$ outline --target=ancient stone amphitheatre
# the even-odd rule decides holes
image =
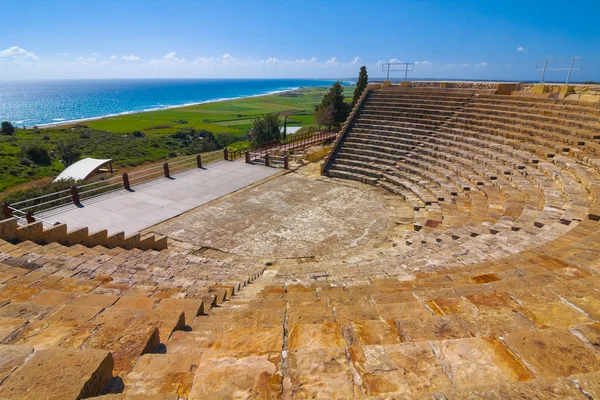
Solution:
[[[14,241],[0,241],[0,398],[70,399],[100,396],[104,399],[280,399],[297,398],[342,399],[449,399],[479,398],[600,399],[600,93],[592,86],[420,82],[409,85],[371,85],[363,95],[323,162],[292,162],[292,168],[147,230],[168,237],[168,249],[148,250],[67,245],[51,240],[27,240],[28,226],[16,228],[9,219],[1,224],[4,234],[18,228]]]

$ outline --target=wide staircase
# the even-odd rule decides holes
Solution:
[[[600,107],[565,101],[440,90],[393,88],[368,92],[324,171],[330,177],[367,183],[407,201],[414,211],[414,223],[376,248],[350,250],[318,259],[234,260],[176,241],[163,251],[73,245],[0,242],[0,398],[82,398],[100,396],[104,399],[250,399],[307,398],[330,399],[600,399]]]

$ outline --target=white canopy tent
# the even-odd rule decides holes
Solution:
[[[112,172],[112,159],[102,159],[86,158],[75,163],[68,167],[59,174],[54,181],[55,182],[62,180],[68,179],[81,180],[85,180],[89,178],[95,172],[106,165],[110,165],[110,169]]]

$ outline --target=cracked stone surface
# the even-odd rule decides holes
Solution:
[[[288,257],[299,257],[318,256],[338,250],[355,247],[366,242],[387,226],[387,213],[381,200],[375,193],[358,189],[334,182],[311,179],[299,174],[288,174],[209,206],[187,214],[163,225],[153,230],[175,239],[232,253],[257,256]]]

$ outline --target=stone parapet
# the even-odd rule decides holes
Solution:
[[[152,234],[142,237],[139,233],[126,237],[122,231],[109,236],[106,230],[95,232],[90,234],[87,228],[79,228],[73,231],[69,232],[66,224],[61,224],[45,229],[41,221],[19,226],[15,218],[11,218],[0,221],[0,239],[12,241],[29,241],[40,244],[59,243],[65,245],[74,245],[79,244],[91,248],[97,246],[101,246],[109,248],[114,248],[118,247],[126,249],[130,249],[137,248],[143,250],[162,250],[167,248],[167,236],[162,236],[158,237]]]

